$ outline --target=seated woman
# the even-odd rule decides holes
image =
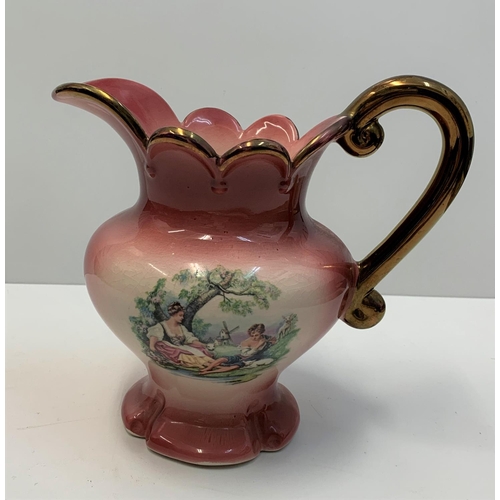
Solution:
[[[175,364],[179,365],[186,368],[192,368],[203,369],[210,365],[213,361],[212,355],[203,343],[191,332],[182,324],[184,317],[184,309],[179,302],[173,302],[168,307],[169,319],[161,322],[153,327],[149,328],[147,336],[150,341],[149,347],[152,351],[156,351]]]
[[[226,372],[242,368],[248,363],[261,358],[263,352],[276,342],[276,338],[264,335],[265,327],[263,324],[254,324],[247,331],[249,338],[240,343],[241,354],[223,357],[213,360],[211,364],[204,369],[200,371],[200,374],[215,373]]]

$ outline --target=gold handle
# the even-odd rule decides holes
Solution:
[[[422,195],[413,207],[387,238],[359,263],[359,276],[355,293],[343,318],[346,323],[356,328],[368,328],[377,324],[384,316],[385,306],[383,298],[374,288],[415,246],[434,225],[450,205],[463,184],[471,162],[474,142],[472,120],[464,103],[452,90],[440,83],[427,78],[415,76],[400,76],[378,83],[359,96],[343,113],[352,118],[351,127],[338,142],[346,152],[359,157],[366,156],[376,151],[382,143],[384,135],[383,129],[378,122],[378,118],[389,111],[399,108],[416,108],[426,112],[435,119],[442,131],[443,145],[440,161],[433,177]]]

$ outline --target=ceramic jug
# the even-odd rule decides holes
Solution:
[[[355,328],[368,328],[379,322],[385,313],[384,299],[373,287],[413,248],[442,215],[459,191],[470,165],[473,147],[473,126],[464,103],[451,89],[429,78],[403,75],[380,82],[360,95],[339,115],[329,118],[301,137],[291,120],[278,114],[264,117],[244,130],[233,116],[216,108],[198,109],[181,121],[157,93],[142,85],[122,78],[63,84],[53,91],[54,99],[88,110],[107,121],[127,143],[137,163],[141,193],[136,203],[100,226],[90,240],[85,257],[85,281],[92,301],[103,320],[122,342],[144,362],[149,374],[135,384],[124,397],[121,413],[125,427],[131,434],[143,438],[150,449],[169,457],[196,464],[215,465],[235,464],[251,460],[262,451],[277,451],[290,442],[299,424],[299,406],[290,392],[277,381],[281,372],[322,337],[339,318]],[[378,118],[388,111],[403,107],[417,108],[433,116],[443,133],[443,149],[437,170],[422,196],[393,232],[363,260],[356,261],[339,238],[306,212],[305,201],[309,179],[326,146],[336,141],[350,155],[365,156],[377,151],[384,138]]]

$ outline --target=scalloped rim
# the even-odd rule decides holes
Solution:
[[[315,153],[330,143],[339,139],[349,130],[352,118],[348,115],[334,116],[322,122],[300,138],[295,124],[284,115],[270,115],[257,120],[244,130],[232,115],[218,108],[202,108],[191,112],[181,123],[166,102],[150,89],[132,81],[117,79],[107,79],[84,83],[68,83],[60,85],[52,93],[54,100],[86,107],[84,101],[89,101],[90,107],[97,105],[101,110],[111,115],[131,133],[147,158],[152,158],[155,154],[155,146],[166,142],[188,148],[206,158],[215,158],[219,170],[223,171],[236,159],[253,154],[268,154],[279,158],[294,171]],[[175,122],[154,130],[148,137],[145,125],[140,122],[133,112],[112,95],[96,86],[101,82],[123,82],[123,85],[135,85],[143,91],[150,92],[156,101],[168,111],[167,121]],[[194,128],[201,128],[210,135],[225,133],[224,143],[235,143],[222,153],[219,153],[211,142],[202,137],[200,130],[196,132],[187,128],[195,124]],[[280,129],[279,135],[287,140],[282,142],[254,135],[262,130],[271,127]]]

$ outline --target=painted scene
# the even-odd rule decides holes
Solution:
[[[271,283],[258,279],[258,268],[246,273],[239,269],[231,270],[219,266],[211,270],[198,268],[184,269],[170,279],[160,278],[152,290],[135,299],[136,316],[129,317],[132,328],[145,354],[161,367],[175,371],[179,374],[229,383],[239,383],[253,379],[288,353],[290,343],[299,331],[297,315],[292,312],[274,314],[273,309],[283,311],[283,307],[279,307],[280,289]]]

